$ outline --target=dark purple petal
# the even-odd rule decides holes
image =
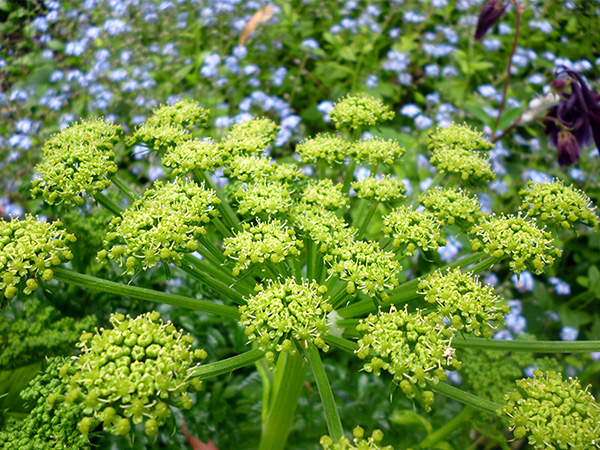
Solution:
[[[480,41],[489,29],[496,24],[510,3],[505,0],[488,0],[482,8],[479,16],[475,33],[475,40]]]
[[[558,133],[558,143],[557,147],[558,151],[558,162],[561,167],[570,166],[578,162],[580,154],[580,147],[574,135],[568,131],[563,130]]]

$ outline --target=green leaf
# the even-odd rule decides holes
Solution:
[[[504,450],[511,450],[511,449],[506,442],[506,437],[505,439],[504,434],[494,427],[486,423],[479,421],[474,421],[473,426],[480,434],[497,443]]]
[[[425,418],[418,414],[412,410],[404,409],[406,410],[394,410],[392,414],[389,418],[390,422],[396,425],[405,426],[412,426],[410,425],[420,426],[426,430],[429,435],[432,432],[433,428],[430,422]]]
[[[482,122],[483,125],[492,125],[493,118],[489,116],[481,106],[467,103],[462,105],[464,109],[468,112],[475,118]]]
[[[0,371],[0,392],[7,395],[0,397],[0,410],[7,409],[12,412],[28,412],[23,403],[23,401],[19,395],[22,390],[26,388],[29,383],[38,373],[42,367],[42,361],[41,361],[12,370]]]
[[[502,130],[506,128],[522,115],[522,110],[517,108],[513,108],[503,111],[503,112],[499,122],[498,128]]]
[[[345,46],[340,50],[339,55],[343,60],[355,62],[357,58],[355,50],[351,47],[349,46]]]

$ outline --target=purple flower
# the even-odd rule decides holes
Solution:
[[[483,7],[479,15],[479,16],[475,33],[475,40],[480,41],[489,29],[496,24],[510,3],[506,0],[488,0]]]
[[[564,82],[565,78],[559,78],[552,82],[552,86],[560,92],[561,99],[558,104],[549,110],[545,124],[545,133],[549,137],[550,143],[557,147],[560,167],[572,165],[578,161],[582,147],[590,145],[593,141],[600,151],[600,94],[589,88],[584,79],[578,72],[565,68],[559,75],[566,73],[570,78],[570,83]],[[568,84],[571,88],[571,94],[564,93]]]

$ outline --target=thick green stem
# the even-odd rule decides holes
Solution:
[[[206,271],[198,269],[198,268],[183,260],[179,268],[224,297],[233,301],[239,304],[244,304],[243,295],[237,290],[241,287],[237,285],[237,289],[229,286],[229,285],[217,279]]]
[[[239,219],[229,204],[224,194],[214,183],[211,177],[206,171],[196,170],[194,173],[198,179],[204,182],[206,186],[215,192],[221,201],[221,202],[217,207],[223,218],[225,223],[232,229],[237,231],[241,230],[239,223]]]
[[[324,410],[329,433],[334,442],[339,441],[343,436],[343,429],[333,394],[320,356],[319,351],[315,345],[309,344],[305,352],[311,366],[317,385]]]
[[[94,199],[101,205],[112,213],[117,216],[121,214],[122,208],[115,203],[103,194],[99,192],[94,195]]]
[[[264,351],[254,349],[242,354],[220,361],[200,366],[189,371],[188,378],[197,378],[201,380],[205,380],[211,378],[224,374],[229,373],[240,368],[250,365],[263,358],[264,354]]]
[[[330,334],[323,338],[327,343],[335,347],[350,353],[354,353],[359,348],[358,344],[353,341],[340,337],[336,336]]]
[[[114,185],[125,195],[132,201],[138,200],[139,196],[124,180],[117,175],[114,175],[111,180]]]
[[[426,189],[421,193],[419,198],[421,198],[425,193],[431,189],[436,188],[434,187],[439,186],[446,174],[442,172],[438,172],[435,176],[432,181]],[[415,201],[415,205],[416,204],[420,201],[416,197]]]
[[[150,289],[131,286],[118,283],[56,267],[57,268],[53,268],[54,278],[60,281],[98,291],[135,298],[141,300],[168,304],[200,311],[238,320],[239,314],[237,308],[183,296],[156,291]]]
[[[286,353],[280,354],[272,387],[271,404],[262,406],[269,408],[266,420],[263,424],[259,450],[284,450],[290,430],[294,422],[295,411],[305,380],[307,366],[300,352],[296,351],[294,354]]]
[[[354,177],[354,173],[356,166],[356,160],[354,157],[350,157],[350,159],[347,167],[343,185],[342,192],[342,193],[347,194],[348,194],[350,187],[350,185]]]
[[[245,284],[243,285],[237,282],[237,280],[222,270],[221,266],[216,266],[194,257],[190,255],[188,255],[182,260],[186,263],[181,265],[181,269],[187,271],[187,266],[192,266],[205,274],[200,281],[205,282],[207,275],[213,278],[215,283],[218,283],[219,287],[228,291],[232,289],[239,291],[242,295],[249,295],[253,293],[253,288]],[[192,276],[195,276],[195,272],[191,273],[188,271]],[[206,283],[210,286],[213,284]]]
[[[441,382],[436,384],[428,383],[429,388],[436,392],[479,410],[492,414],[497,415],[497,411],[501,409],[502,405],[493,402],[444,383]]]
[[[364,215],[364,219],[360,225],[357,235],[359,238],[363,236],[372,218],[376,211],[379,204],[378,202],[373,202],[370,207],[366,214]]]
[[[453,348],[472,348],[503,351],[514,351],[540,353],[583,353],[600,351],[600,340],[580,341],[536,341],[514,340],[497,340],[481,338],[467,337],[458,337],[452,340]]]
[[[452,419],[442,426],[430,434],[422,441],[418,445],[419,448],[431,448],[436,444],[448,436],[473,416],[474,410],[470,406],[466,406],[463,410]]]
[[[356,209],[355,215],[353,218],[351,227],[358,228],[361,219],[364,215],[364,213],[368,205],[368,201],[362,198],[358,200],[358,206]]]

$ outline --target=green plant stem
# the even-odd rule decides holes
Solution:
[[[493,402],[462,390],[445,383],[440,382],[436,384],[428,383],[428,387],[432,390],[474,408],[491,414],[497,415],[497,411],[501,409],[502,405]]]
[[[458,337],[453,339],[452,344],[453,348],[472,348],[503,351],[515,351],[539,353],[583,353],[600,351],[600,340],[580,341],[543,341],[507,340],[497,340],[481,338],[467,337]]]
[[[272,385],[271,404],[262,406],[270,408],[263,423],[262,432],[259,450],[284,450],[290,430],[294,422],[295,411],[305,380],[307,366],[300,352],[296,351],[294,354],[286,353],[281,353],[278,360],[274,379]]]
[[[324,410],[329,433],[334,442],[339,441],[343,436],[343,429],[333,394],[317,347],[313,344],[309,344],[305,351],[314,375]]]
[[[354,228],[358,228],[359,226],[360,221],[363,216],[368,204],[367,200],[366,200],[362,198],[358,200],[358,207],[356,208],[356,212],[354,217],[353,218],[351,226]]]
[[[138,194],[133,190],[131,188],[122,178],[117,175],[114,175],[111,180],[114,185],[125,195],[132,201],[136,201],[140,198]]]
[[[446,174],[442,172],[438,172],[435,176],[432,181],[427,188],[422,192],[418,198],[415,198],[415,204],[418,204],[419,200],[425,193],[439,185],[446,175]]]
[[[359,348],[358,344],[353,341],[340,337],[329,334],[324,339],[327,343],[335,347],[350,353],[354,353]]]
[[[364,236],[364,234],[369,224],[379,205],[379,203],[375,201],[371,204],[371,205],[366,214],[364,214],[364,218],[362,222],[359,227],[357,235],[359,238]]]
[[[350,185],[354,177],[354,171],[356,167],[356,160],[355,158],[351,156],[347,167],[345,175],[342,189],[342,193],[347,195],[349,193]]]
[[[254,349],[247,352],[228,358],[224,360],[200,366],[189,371],[188,376],[190,378],[197,378],[201,380],[205,380],[216,377],[220,375],[225,374],[254,363],[264,357],[264,351]]]
[[[120,215],[123,209],[103,194],[99,192],[94,195],[94,199],[101,205],[112,213],[116,216]]]
[[[253,287],[245,283],[241,283],[230,275],[223,271],[220,266],[216,266],[194,257],[188,254],[184,259],[186,263],[211,276],[216,280],[227,286],[229,289],[233,289],[234,285],[238,287],[234,288],[246,296],[252,293]]]
[[[202,270],[184,260],[182,260],[179,268],[210,288],[221,295],[239,304],[244,304],[243,295],[238,290],[241,286],[231,287],[226,283],[213,277],[214,273],[210,273],[206,270]]]
[[[214,191],[221,201],[220,205],[217,205],[217,209],[221,214],[227,226],[234,230],[238,231],[241,230],[239,218],[238,217],[229,204],[222,190],[217,187],[209,174],[205,171],[199,170],[195,170],[194,173],[197,179],[205,183],[207,187]]]
[[[55,279],[63,282],[98,291],[135,298],[141,300],[168,304],[213,314],[220,316],[237,320],[239,319],[239,313],[236,307],[227,306],[183,296],[156,291],[150,289],[126,285],[83,274],[78,273],[56,266],[53,270]]]
[[[441,427],[437,429],[426,437],[425,439],[418,444],[418,448],[430,448],[448,436],[472,417],[474,412],[473,408],[469,406],[465,406],[461,412]]]

